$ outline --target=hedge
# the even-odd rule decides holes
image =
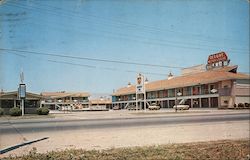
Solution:
[[[48,115],[49,113],[49,109],[46,107],[42,107],[37,109],[37,114],[40,115]]]
[[[21,109],[17,107],[14,107],[10,109],[9,112],[11,116],[20,116],[22,111],[21,110]]]

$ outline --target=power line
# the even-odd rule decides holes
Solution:
[[[82,32],[82,30],[77,31],[77,33],[79,33],[87,35],[95,35],[100,37],[109,38],[118,39],[122,39],[137,42],[153,45],[158,45],[166,47],[167,46],[178,48],[192,49],[199,50],[204,50],[204,48],[196,47],[192,47],[175,44],[170,43],[154,42],[144,41],[146,40],[130,39],[132,38],[128,35],[127,37],[124,37],[125,36],[127,35],[122,34],[116,34],[112,32],[107,31],[103,31],[101,32],[106,32],[109,34],[107,35],[103,35],[90,33]],[[214,52],[218,49],[207,49],[209,51]],[[147,37],[138,36],[133,36],[136,37],[142,37],[140,38],[144,39]],[[35,23],[34,22],[32,23],[26,22],[26,24],[37,24]],[[56,27],[57,31],[59,27],[62,27],[62,25],[60,25]],[[38,26],[42,25],[44,24],[38,23],[37,23]],[[51,23],[46,23],[47,25],[51,25]],[[120,37],[119,35],[123,35],[124,36],[123,37]],[[236,53],[239,54],[246,54],[244,53]],[[70,30],[66,29],[68,31],[72,31],[74,30]],[[49,26],[49,27],[53,27],[54,28],[53,26]],[[65,28],[61,28],[64,29],[65,31]]]
[[[144,72],[133,70],[120,70],[122,69],[117,70],[116,68],[100,67],[88,65],[84,65],[82,64],[69,62],[54,60],[47,60],[50,62],[61,64],[65,64],[70,65],[83,67],[95,69],[99,69],[112,71],[123,72],[135,73],[139,73],[153,75],[166,76],[166,74],[157,73],[151,72]]]
[[[74,66],[78,66],[87,68],[98,69],[113,71],[123,72],[136,73],[148,74],[151,75],[166,76],[166,74],[157,73],[153,72],[144,72],[132,70],[120,70],[122,69],[117,70],[117,68],[103,67],[99,67],[91,65],[86,65],[78,63],[74,63],[65,61],[51,60],[50,59],[48,60],[47,61],[60,64],[65,64]],[[28,56],[24,56],[26,55],[10,52],[8,52],[8,53],[18,56],[22,58],[26,58]],[[0,51],[0,54],[4,54],[5,53],[1,53]]]
[[[96,66],[86,65],[80,64],[69,62],[62,61],[52,60],[47,60],[50,62],[64,64],[72,65],[84,67],[89,68],[96,68]]]
[[[102,59],[95,58],[83,57],[75,56],[65,55],[54,53],[48,53],[32,51],[22,50],[13,49],[5,48],[0,48],[0,50],[5,51],[9,51],[23,53],[38,55],[50,56],[63,58],[78,59],[92,61],[104,62],[113,63],[125,64],[134,65],[143,66],[152,67],[169,68],[183,69],[184,67],[173,66],[163,65],[154,64],[142,63],[132,62],[116,60]]]
[[[187,67],[178,67],[158,65],[150,64],[145,64],[133,62],[119,61],[108,60],[100,59],[87,58],[83,57],[79,57],[63,55],[54,54],[50,53],[46,53],[30,51],[16,50],[12,49],[0,48],[0,50],[7,51],[8,51],[7,53],[13,54],[19,56],[23,58],[27,57],[26,56],[22,54],[12,53],[15,52],[24,52],[34,54],[59,57],[66,58],[81,59],[94,61],[98,61],[116,63],[129,64],[145,66],[156,67],[175,68],[184,69]],[[166,74],[151,72],[145,72],[133,70],[123,70],[121,69],[117,70],[117,68],[101,67],[90,65],[86,65],[78,63],[74,63],[65,61],[51,60],[47,60],[47,61],[60,64],[64,64],[83,67],[87,68],[98,69],[121,72],[138,73],[147,74],[151,75],[166,76]],[[223,71],[217,70],[213,70],[219,72],[225,72]],[[5,53],[1,53],[0,51],[0,54],[4,54]],[[198,70],[200,70],[199,68]],[[11,51],[13,52],[10,52]]]
[[[11,52],[8,52],[8,53],[18,56],[22,58],[25,58],[26,56],[22,54],[15,53]],[[0,51],[0,54],[4,54],[5,53],[1,53]]]
[[[150,26],[135,23],[127,22],[119,19],[115,19],[104,17],[106,18],[90,14],[84,15],[87,16],[95,18],[99,20],[105,21],[109,22],[105,24],[109,24],[111,23],[115,24],[119,24],[131,26],[134,28],[135,27],[143,28],[145,29],[164,32],[171,32],[175,33],[186,34],[185,32],[178,31],[166,29],[164,29],[156,27]],[[67,13],[67,14],[69,13],[75,17],[78,13],[79,12],[63,9],[62,8],[49,5],[45,4],[37,3],[35,3],[40,5],[38,6],[42,6],[47,7],[46,9],[42,8],[40,8],[41,9],[49,11],[52,11],[49,8],[51,8],[53,13],[54,13],[56,8],[56,11],[61,10],[61,12]],[[202,36],[199,34],[188,33],[192,36],[198,37],[200,36],[204,38],[214,39],[213,37],[207,36]],[[83,17],[78,15],[79,18],[83,18]],[[223,40],[226,40],[224,37]],[[38,8],[39,9],[39,7],[35,6]],[[84,19],[86,19],[85,16]],[[32,7],[34,7],[33,5]]]
[[[102,30],[100,31],[106,33],[111,34],[111,38],[113,35],[118,36],[123,36],[122,38],[127,40],[131,40],[130,37],[135,38],[144,39],[142,40],[137,40],[131,39],[138,42],[140,42],[149,44],[164,45],[162,46],[167,45],[173,47],[183,48],[188,49],[196,49],[203,50],[204,48],[197,47],[193,47],[180,45],[177,43],[181,43],[180,42],[172,41],[168,41],[160,39],[152,39],[151,37],[151,40],[157,41],[159,42],[150,42],[143,40],[149,37],[145,37],[136,35],[130,36],[132,35],[118,33],[118,34],[113,32]],[[29,7],[18,4],[10,4],[17,7],[29,9],[33,9],[33,10],[37,8],[37,9],[44,10],[50,11],[51,13],[57,16],[62,16],[62,14],[57,14],[54,10],[52,11],[48,9],[38,8],[40,7],[35,7],[29,8]],[[232,48],[229,50],[240,52],[246,52],[246,50],[242,49],[236,49]],[[198,45],[199,46],[212,47],[216,47],[218,46],[205,45],[198,44]],[[193,44],[188,43],[186,44],[183,45],[197,45],[197,44]],[[80,17],[77,18],[82,18],[85,22],[86,20],[86,18]],[[101,35],[98,36],[106,37],[107,36]],[[215,51],[208,48],[205,48],[212,51]],[[72,17],[67,14],[65,15],[71,17]],[[163,42],[168,42],[166,43],[161,43]],[[39,10],[35,10],[37,11]],[[92,21],[91,23],[93,23]],[[108,38],[110,38],[109,36]],[[120,38],[122,37],[118,37]],[[128,36],[129,38],[127,38]],[[95,22],[96,24],[96,21]]]
[[[57,7],[53,7],[56,8],[60,9],[62,13],[64,12],[65,13],[64,16],[69,16],[67,17],[76,18],[74,17],[80,18],[85,21],[93,23],[101,23],[102,29],[104,25],[99,21],[101,20],[105,20],[108,18],[101,18],[99,17],[100,20],[98,21],[91,21],[88,19],[82,16],[80,16],[75,13],[78,13],[74,11],[73,10],[71,14],[73,16],[71,16],[67,13],[70,13],[71,11],[67,10],[66,11],[61,9]],[[57,11],[46,8],[45,10],[45,8],[41,8],[32,6],[31,8],[28,7],[30,9],[42,10],[48,11],[53,14],[61,17],[63,14],[62,14],[56,10]],[[203,46],[212,47],[216,47],[218,46],[204,45],[198,44],[199,45]],[[236,49],[232,48],[231,50],[234,50],[245,51],[247,50],[241,49]],[[18,7],[18,5],[22,7],[27,7],[27,6],[22,5],[19,3],[20,4],[15,3]],[[109,22],[110,23],[105,23],[103,24],[109,25],[113,24]],[[176,43],[181,43],[179,42],[170,41],[168,42]],[[155,39],[161,41],[166,41],[166,42],[168,41],[160,39]],[[133,28],[137,26],[139,25],[138,24],[134,24]],[[113,23],[117,24],[117,21],[113,21]],[[141,23],[139,26],[144,26],[147,28],[145,25],[141,25]],[[98,18],[98,16],[96,16],[92,15],[92,16]],[[193,43],[193,44],[191,43],[192,46],[193,45],[198,45]],[[43,6],[50,6],[48,5],[40,5]],[[144,39],[146,38],[144,37],[143,37],[139,36]],[[155,28],[151,26],[151,27],[148,28]],[[190,45],[190,42],[189,44],[188,42],[187,45]],[[103,32],[107,32],[109,31],[105,31]],[[131,26],[131,23],[127,23],[130,24]],[[91,15],[87,14],[90,16],[91,16]],[[108,32],[111,33],[113,32]],[[119,19],[118,21],[120,21]],[[160,29],[159,27],[158,29]]]

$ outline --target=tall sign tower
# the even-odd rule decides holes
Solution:
[[[145,79],[143,75],[139,73],[136,80],[136,110],[138,110],[138,95],[143,95],[144,107],[145,112],[146,110],[146,96],[145,83]]]
[[[26,96],[26,86],[24,82],[24,75],[23,71],[21,71],[20,76],[20,82],[18,90],[18,96],[20,101],[21,99],[21,104],[20,106],[22,111],[22,115],[23,117],[25,113],[24,109],[25,107],[25,103],[24,103]]]

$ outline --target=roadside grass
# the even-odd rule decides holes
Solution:
[[[28,153],[30,154],[17,157],[8,157],[2,159],[9,160],[15,160],[13,159],[22,160],[31,160],[35,159],[37,160],[56,159],[60,159],[64,160],[69,159],[81,160],[79,159],[100,160],[183,160],[183,159],[205,160],[209,159],[214,160],[249,160],[250,150],[250,140],[223,140],[221,141],[215,141],[194,143],[172,144],[155,146],[141,147],[120,148],[116,148],[104,150],[93,150],[73,149],[69,149],[62,151],[53,151],[45,153],[38,153],[35,148]]]

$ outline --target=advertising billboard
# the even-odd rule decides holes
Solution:
[[[207,66],[206,64],[207,69],[209,69],[221,67],[229,65],[230,60],[229,60],[227,55],[226,53],[222,51],[222,52],[217,53],[209,55],[207,62]]]

